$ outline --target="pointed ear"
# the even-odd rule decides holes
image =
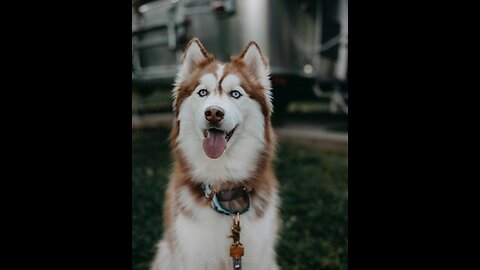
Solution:
[[[197,38],[193,38],[188,44],[185,50],[180,68],[178,74],[181,79],[185,78],[195,69],[198,64],[209,57],[209,55],[201,43]]]
[[[180,85],[188,78],[198,65],[206,60],[213,61],[213,56],[209,55],[201,43],[197,38],[193,38],[188,44],[184,52],[181,64],[178,69],[174,84],[173,83],[174,87],[172,91],[172,96],[174,100],[174,108],[176,107],[178,102],[177,98]]]
[[[240,56],[241,60],[242,59],[250,73],[258,78],[262,81],[264,80],[268,80],[269,72],[269,67],[267,61],[264,57],[257,43],[251,40]]]
[[[272,98],[270,77],[270,73],[269,66],[267,60],[263,55],[257,43],[251,40],[242,53],[239,58],[242,59],[248,71],[259,80],[265,91],[265,95],[268,102],[269,111],[273,111]]]

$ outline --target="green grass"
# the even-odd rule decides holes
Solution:
[[[134,111],[136,107],[137,108],[148,107],[164,107],[170,109],[171,109],[172,99],[172,93],[169,91],[156,91],[145,97],[143,96],[142,96],[137,93],[132,93],[132,111]]]
[[[317,269],[347,269],[347,245],[348,241],[347,228],[347,157],[331,153],[316,152],[294,145],[279,145],[275,167],[281,186],[280,194],[282,199],[281,215],[283,224],[280,234],[280,241],[277,249],[279,266],[284,270]],[[167,140],[168,132],[164,130],[158,130],[134,134],[132,164],[133,168],[132,183],[132,270],[147,270],[154,254],[154,247],[162,234],[162,208],[164,191],[167,184],[171,163],[169,146]]]
[[[302,101],[298,101],[294,102],[291,102],[288,106],[287,108],[288,112],[299,112],[303,113],[322,112],[328,112],[330,106],[328,102],[310,101],[312,102]]]

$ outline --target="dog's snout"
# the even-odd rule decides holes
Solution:
[[[224,117],[224,112],[221,108],[217,107],[210,107],[205,110],[205,117],[207,121],[212,122],[220,122]]]

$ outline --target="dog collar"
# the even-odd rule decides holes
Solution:
[[[211,206],[216,212],[227,215],[231,215],[244,214],[249,210],[251,202],[251,198],[249,190],[245,187],[240,187],[232,189],[226,190],[222,190],[218,191],[213,188],[209,185],[205,183],[202,183],[202,188],[205,196],[209,201]]]

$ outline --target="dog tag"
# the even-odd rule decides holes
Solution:
[[[230,256],[235,259],[240,259],[244,254],[244,248],[242,244],[240,243],[233,243],[230,248]]]

